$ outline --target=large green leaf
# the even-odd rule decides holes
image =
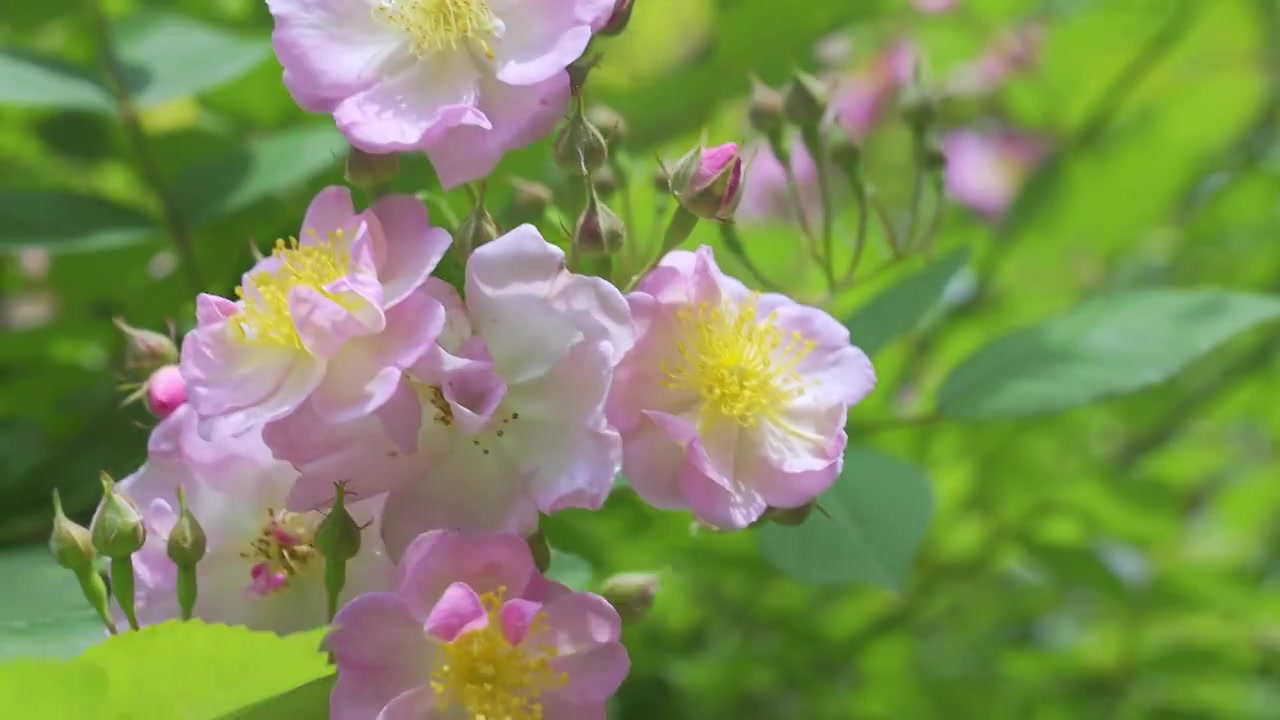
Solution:
[[[882,292],[858,309],[846,322],[854,343],[870,356],[878,351],[900,337],[912,331],[939,301],[946,286],[968,259],[968,248],[961,248],[937,259],[921,271],[906,277]]]
[[[292,718],[296,720],[322,720],[328,717],[329,700],[336,675],[328,675],[295,688],[289,691],[222,716],[221,720],[276,720],[280,718]]]
[[[181,215],[192,222],[208,222],[222,218],[265,198],[281,193],[303,183],[328,168],[334,166],[345,151],[343,137],[331,125],[309,125],[263,135],[250,140],[240,150],[225,154],[209,162],[198,165],[183,173],[175,184],[176,200]]]
[[[818,499],[818,508],[797,528],[768,523],[759,532],[762,555],[775,567],[800,581],[818,584],[839,584],[866,582],[890,589],[900,589],[907,578],[912,560],[926,533],[933,507],[932,493],[928,480],[912,465],[869,449],[853,448],[846,453],[844,469],[834,486]]]
[[[1068,313],[998,339],[973,354],[952,371],[938,392],[937,410],[946,417],[970,419],[1018,417],[1066,409],[1162,382],[1202,355],[1251,326],[1280,317],[1280,298],[1212,289],[1157,289],[1114,294],[1093,300]]]
[[[0,195],[0,245],[40,245],[55,249],[98,249],[142,241],[154,234],[152,221],[141,213],[102,198],[60,191],[1,190]]]
[[[0,48],[0,104],[69,110],[83,110],[109,113],[114,110],[113,99],[105,86],[93,73],[52,58],[43,57],[15,48]]]
[[[212,89],[249,71],[269,55],[271,46],[264,37],[249,38],[237,36],[201,22],[172,13],[148,10],[120,18],[115,27],[118,50],[128,86],[140,107],[150,107]]]
[[[106,631],[83,597],[74,574],[56,564],[45,546],[0,553],[0,575],[6,586],[18,591],[0,593],[0,659],[28,656],[71,657],[105,638]]]

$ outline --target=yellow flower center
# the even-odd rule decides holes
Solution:
[[[568,676],[552,668],[550,662],[557,654],[556,648],[548,645],[530,646],[528,642],[513,646],[506,640],[499,615],[506,589],[502,588],[496,593],[485,593],[479,596],[489,618],[486,628],[465,632],[450,643],[441,643],[443,661],[433,673],[431,683],[442,709],[458,706],[473,720],[543,720],[543,709],[540,699],[543,692],[564,685]],[[545,627],[545,617],[540,613],[534,617],[529,630],[531,635]]]
[[[280,262],[276,268],[259,270],[251,275],[255,292],[246,292],[242,285],[235,289],[235,296],[243,302],[243,308],[237,327],[243,340],[250,343],[285,346],[300,349],[304,347],[295,327],[289,308],[289,291],[295,287],[310,287],[345,307],[351,308],[350,301],[326,291],[325,286],[348,275],[350,271],[350,241],[340,229],[322,238],[315,235],[316,244],[301,246],[295,237],[277,240],[271,256]]]
[[[373,9],[374,16],[392,27],[407,33],[412,37],[412,52],[420,58],[440,50],[456,49],[467,40],[477,42],[488,58],[494,58],[494,53],[486,41],[497,32],[498,22],[485,0],[381,0]]]
[[[814,341],[805,339],[799,332],[785,333],[777,328],[773,314],[760,319],[757,309],[758,296],[754,295],[738,303],[727,302],[717,307],[702,304],[678,311],[680,338],[675,345],[681,360],[673,363],[663,363],[661,368],[668,378],[664,383],[667,387],[690,389],[698,393],[703,402],[702,413],[733,420],[743,427],[755,426],[761,416],[769,417],[781,406],[803,394],[805,382],[794,368],[815,346]]]
[[[287,586],[291,579],[305,570],[312,559],[318,555],[313,543],[313,528],[301,513],[277,512],[271,508],[267,508],[267,519],[247,552],[242,552],[240,556],[252,562],[251,575],[254,589],[264,595]]]

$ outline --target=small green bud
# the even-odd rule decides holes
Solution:
[[[345,167],[345,179],[349,184],[368,189],[379,187],[391,181],[399,174],[399,153],[381,154],[368,153],[352,146]]]
[[[553,147],[555,159],[558,165],[566,170],[583,175],[588,175],[604,165],[608,158],[608,146],[601,132],[579,112],[575,113],[556,136]]]
[[[523,217],[541,217],[552,203],[554,199],[552,190],[544,184],[519,178],[512,178],[510,182],[514,189],[513,200],[515,211]]]
[[[125,363],[128,368],[141,370],[149,373],[162,366],[178,363],[179,351],[173,338],[156,332],[132,327],[120,318],[114,318],[114,324],[125,334],[126,342]]]
[[[90,533],[87,529],[71,520],[64,514],[57,488],[53,492],[54,519],[50,542],[50,549],[57,563],[65,568],[77,571],[86,568],[92,568],[95,554]]]
[[[128,560],[129,556],[141,549],[145,543],[147,534],[141,513],[132,499],[116,487],[109,475],[103,473],[101,478],[104,491],[104,495],[91,523],[91,537],[94,548],[107,558]]]
[[[530,550],[534,560],[535,567],[542,573],[546,573],[550,567],[551,563],[551,551],[547,539],[540,528],[531,535],[526,538],[526,542]]]
[[[178,487],[177,495],[179,506],[179,516],[170,532],[167,544],[167,556],[179,567],[189,566],[194,567],[205,555],[207,548],[207,539],[202,527],[186,505],[185,488]]]
[[[606,579],[602,585],[600,594],[613,605],[623,620],[634,620],[644,616],[652,607],[660,586],[660,579],[655,573],[622,573]]]
[[[752,87],[747,111],[749,121],[752,127],[763,135],[770,137],[782,131],[785,120],[784,98],[781,92],[765,84],[753,75],[751,79]]]
[[[592,187],[599,196],[607,198],[613,195],[618,190],[618,181],[617,176],[611,167],[607,165],[596,171],[590,176]]]
[[[345,499],[348,492],[344,483],[336,483],[335,488],[335,499],[329,512],[316,529],[315,545],[324,559],[324,580],[328,603],[328,617],[331,621],[336,614],[338,601],[345,584],[347,562],[358,555],[361,547],[361,533],[363,528],[355,522],[345,507]]]
[[[578,251],[586,255],[610,255],[619,250],[625,242],[626,236],[625,226],[620,218],[602,202],[593,190],[586,208],[578,220],[573,235],[573,242]]]
[[[846,171],[860,166],[862,157],[861,147],[841,128],[837,127],[832,129],[828,137],[828,151],[834,163]]]
[[[621,114],[611,108],[601,105],[597,105],[590,108],[587,113],[588,121],[600,131],[610,149],[614,149],[626,143],[630,131],[629,126]]]
[[[727,143],[709,148],[700,145],[693,149],[678,161],[670,176],[670,191],[684,209],[696,217],[724,222],[731,220],[741,199],[744,165],[737,143]]]
[[[670,173],[665,166],[659,165],[655,170],[652,179],[652,183],[655,189],[664,196],[670,192],[671,178]]]
[[[800,128],[815,128],[821,123],[827,108],[827,89],[820,80],[804,72],[795,71],[785,91],[783,101],[785,118]]]
[[[454,249],[464,257],[469,257],[472,252],[483,245],[494,240],[502,234],[495,220],[485,207],[482,200],[462,222],[459,226],[454,239]]]

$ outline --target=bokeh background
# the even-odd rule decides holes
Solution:
[[[948,14],[923,14],[904,0],[639,0],[629,31],[607,45],[587,98],[616,109],[628,122],[634,243],[653,227],[652,159],[676,157],[705,131],[713,141],[749,140],[744,110],[750,71],[777,85],[796,67],[837,74],[863,66],[895,39],[910,38],[922,50],[925,77],[938,82],[981,56],[1002,33],[1033,23],[1041,30],[1035,62],[983,96],[949,104],[933,119],[937,130],[995,123],[1050,137],[1059,151],[1027,180],[1009,216],[993,222],[954,202],[941,203],[933,251],[889,266],[828,303],[841,319],[935,258],[963,248],[969,252],[924,320],[874,353],[881,386],[851,417],[853,441],[907,461],[929,478],[935,499],[934,521],[899,592],[866,585],[806,585],[779,573],[761,558],[755,533],[694,532],[689,516],[656,513],[622,488],[601,514],[564,513],[547,528],[556,549],[583,558],[596,581],[619,571],[656,570],[664,583],[652,612],[626,630],[635,667],[614,708],[616,718],[1280,718],[1280,328],[1265,325],[1238,336],[1170,381],[1133,396],[1047,417],[978,423],[921,422],[946,371],[991,338],[1112,290],[1159,285],[1280,292],[1280,10],[1274,0],[963,0]],[[97,501],[99,470],[123,477],[142,461],[150,418],[140,406],[120,407],[124,343],[111,318],[154,329],[190,324],[194,286],[227,295],[252,260],[250,246],[291,234],[311,193],[341,180],[345,146],[328,118],[301,113],[286,94],[269,45],[270,16],[260,0],[104,0],[105,19],[129,97],[126,114],[101,82],[102,25],[82,0],[5,3],[0,18],[0,458],[0,655],[73,653],[93,631],[73,587],[43,554],[53,486],[83,521]],[[817,297],[816,275],[803,269],[798,232],[783,221],[741,226],[748,252],[802,297]],[[910,133],[891,114],[864,146],[878,192],[894,208],[910,197]],[[510,177],[555,178],[546,142],[507,158],[491,185],[494,209],[507,212]],[[466,193],[439,194],[423,159],[405,158],[397,189],[427,190],[435,216],[447,225],[467,209]],[[196,262],[179,263],[181,243],[190,244]],[[888,257],[876,244],[869,265]],[[708,227],[695,240],[719,242]]]

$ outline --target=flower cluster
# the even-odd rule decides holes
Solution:
[[[502,232],[480,201],[454,234],[435,224],[418,196],[377,191],[363,209],[344,186],[325,187],[311,201],[298,230],[250,267],[230,297],[201,293],[195,302],[195,324],[180,345],[129,327],[131,342],[149,357],[143,395],[157,418],[144,466],[107,492],[89,543],[60,517],[54,546],[59,562],[81,571],[94,550],[109,557],[119,614],[94,601],[109,629],[189,616],[286,633],[333,623],[327,644],[338,669],[332,718],[458,717],[516,720],[599,718],[630,667],[620,625],[652,604],[657,579],[625,573],[592,592],[576,592],[547,577],[540,519],[566,509],[600,510],[623,471],[640,498],[658,508],[690,511],[705,524],[732,531],[757,523],[772,509],[809,508],[841,472],[848,411],[876,385],[871,363],[832,316],[780,294],[755,292],[720,270],[710,247],[677,250],[700,220],[729,226],[744,192],[744,162],[735,143],[689,151],[665,180],[678,207],[657,259],[626,285],[582,270],[579,221],[571,255],[529,223]],[[620,33],[634,9],[629,0],[269,0],[285,85],[304,109],[330,113],[356,150],[347,176],[383,180],[395,171],[377,153],[425,150],[445,187],[487,175],[503,153],[547,133],[586,71],[573,66],[594,34]],[[616,125],[606,141],[578,104],[555,150],[565,169],[585,181],[594,232],[613,234],[594,248],[606,256],[625,240],[625,230],[596,194]],[[436,273],[445,256],[462,261],[461,278]]]

